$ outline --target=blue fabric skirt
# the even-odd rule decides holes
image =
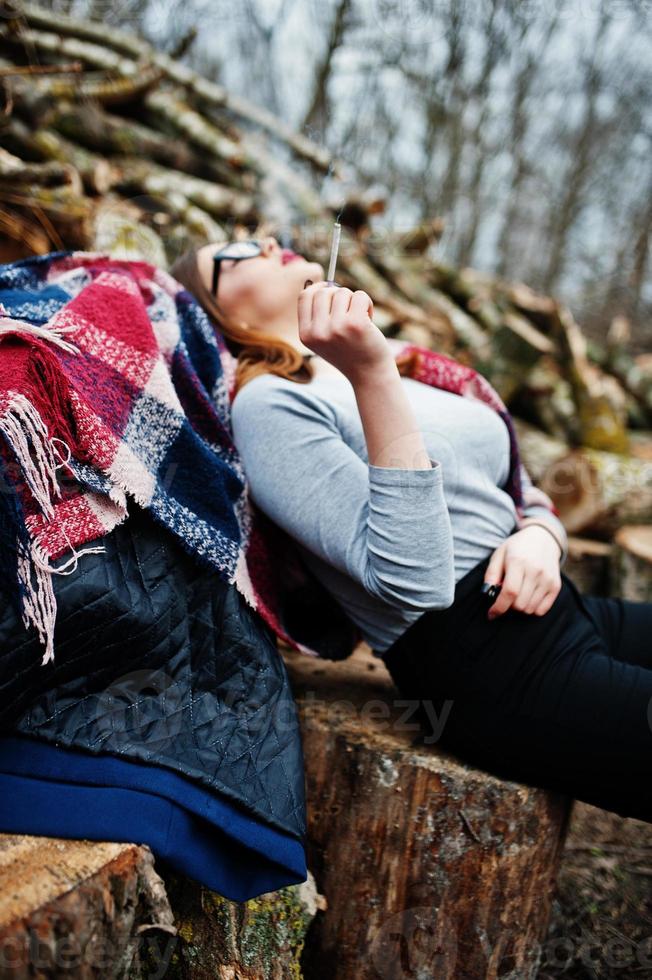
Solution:
[[[174,871],[193,879],[230,900],[240,902],[307,879],[305,850],[300,840],[262,822],[222,796],[164,767],[47,743],[31,737],[4,734],[0,738],[0,832],[67,838],[148,844],[156,858],[166,860]]]

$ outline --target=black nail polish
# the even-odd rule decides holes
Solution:
[[[307,279],[304,284],[304,289],[313,284],[313,281],[309,279]]]
[[[486,582],[481,585],[481,591],[485,596],[493,601],[501,591],[502,586],[501,585],[486,583]]]

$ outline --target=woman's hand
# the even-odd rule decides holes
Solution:
[[[493,584],[503,584],[498,597],[489,609],[488,616],[491,620],[511,608],[530,614],[543,615],[550,609],[561,588],[561,579],[559,563],[560,551],[555,539],[545,528],[534,524],[523,528],[508,537],[493,553],[485,571],[484,581]]]
[[[396,371],[395,360],[383,334],[373,322],[373,302],[367,293],[361,290],[353,291],[347,288],[317,282],[303,289],[298,298],[298,316],[299,336],[303,344],[327,360],[347,376],[352,383],[366,374],[388,366]]]

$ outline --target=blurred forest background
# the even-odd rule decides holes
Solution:
[[[396,231],[437,215],[445,223],[437,254],[441,261],[520,279],[571,304],[587,334],[602,338],[613,316],[621,313],[631,321],[633,352],[651,349],[652,271],[648,246],[652,224],[652,47],[652,2],[648,0],[185,0],[53,0],[40,6],[138,31],[161,50],[170,51],[195,27],[197,36],[184,60],[209,78],[263,106],[355,168],[359,184],[386,188],[389,205],[377,224]],[[324,193],[336,207],[340,189],[325,182]]]

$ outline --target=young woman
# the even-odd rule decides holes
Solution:
[[[359,628],[375,654],[383,659],[403,697],[416,699],[435,740],[467,761],[500,776],[550,788],[604,808],[652,822],[652,604],[582,594],[560,568],[568,551],[563,523],[545,505],[530,506],[518,521],[512,497],[504,490],[509,464],[508,428],[491,406],[404,376],[390,343],[374,323],[370,295],[325,282],[323,269],[266,238],[258,243],[212,243],[181,257],[170,271],[203,305],[238,359],[232,414],[233,433],[256,505],[294,538],[306,563]],[[483,582],[502,586],[493,604],[482,589]]]

